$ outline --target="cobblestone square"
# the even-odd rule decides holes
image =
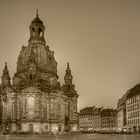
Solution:
[[[0,140],[138,140],[140,139],[140,135],[105,135],[89,134],[82,135],[84,134],[80,135],[74,135],[62,136],[64,135],[60,136],[56,135],[57,136],[47,136],[43,135],[45,136],[41,135],[43,136],[35,135],[31,135],[33,136],[29,135],[28,136],[22,135],[17,136],[11,135],[2,135],[0,136]]]

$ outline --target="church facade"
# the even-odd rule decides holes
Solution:
[[[6,62],[1,79],[0,92],[0,119],[1,131],[5,132],[13,133],[18,132],[41,133],[45,133],[52,132],[54,133],[68,131],[77,131],[78,127],[77,102],[79,96],[76,91],[73,82],[73,78],[70,67],[68,62],[67,65],[66,72],[64,78],[64,84],[62,87],[58,81],[57,68],[57,63],[54,56],[54,52],[50,50],[49,46],[46,43],[44,36],[45,27],[42,20],[39,17],[37,12],[36,17],[32,21],[29,27],[30,31],[30,37],[28,41],[28,45],[26,46],[23,45],[17,60],[17,69],[12,79],[13,82],[11,83],[7,64]]]

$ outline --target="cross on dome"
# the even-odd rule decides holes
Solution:
[[[38,19],[38,9],[36,9],[36,16]]]

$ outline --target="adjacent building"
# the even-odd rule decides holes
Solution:
[[[90,132],[97,131],[101,129],[101,120],[100,116],[101,114],[102,108],[98,108],[94,106],[92,107],[86,107],[81,110],[80,109],[79,118],[79,128],[81,131]]]
[[[92,107],[85,107],[84,109],[80,110],[79,115],[79,130],[86,131],[91,131],[89,130],[93,131],[92,125],[94,124],[92,124],[93,120],[92,122],[93,115],[93,111],[95,107],[94,106]]]
[[[103,131],[109,132],[113,132],[114,131],[115,132],[116,131],[117,123],[117,110],[113,109],[103,109],[101,113],[101,127]]]
[[[117,106],[117,131],[120,132],[125,132],[126,130],[126,98],[129,92],[128,90],[118,101]]]
[[[101,113],[103,109],[104,108],[99,108],[95,107],[93,113],[93,130],[95,131],[99,131],[101,128]]]
[[[27,47],[23,45],[17,60],[17,68],[16,72],[13,77],[13,83],[11,83],[7,64],[6,62],[1,79],[2,86],[1,84],[0,103],[0,119],[1,123],[2,131],[6,131],[10,133],[20,132],[41,133],[53,132],[74,131],[78,130],[78,126],[77,105],[78,95],[75,89],[75,85],[73,83],[73,78],[69,64],[67,64],[66,72],[64,78],[64,84],[62,87],[58,81],[57,68],[57,63],[54,56],[54,52],[49,49],[51,48],[47,45],[44,37],[45,27],[42,20],[39,17],[37,12],[35,19],[34,17],[29,28],[30,32],[30,36]]]
[[[130,89],[130,90],[127,96],[126,101],[126,115],[127,121],[126,128],[127,126],[127,131],[135,133],[140,133],[140,84],[137,84],[137,85]]]

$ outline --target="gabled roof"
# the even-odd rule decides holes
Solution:
[[[95,108],[93,114],[96,115],[100,115],[101,111],[102,108]]]
[[[86,107],[79,111],[81,112],[78,114],[85,115],[100,115],[101,111],[102,108],[98,108],[94,106],[90,107]]]
[[[113,116],[117,116],[117,110],[113,109],[103,109],[101,113],[101,117],[106,117]]]
[[[94,111],[95,106],[91,107],[86,107],[79,111],[81,112],[78,114],[85,115],[90,115],[91,114],[92,115]]]

